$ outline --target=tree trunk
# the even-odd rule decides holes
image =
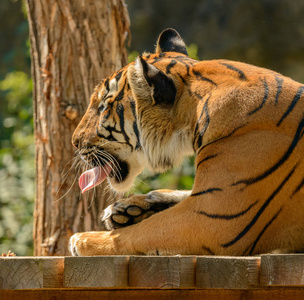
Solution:
[[[113,197],[103,184],[94,191],[81,195],[77,182],[79,175],[72,166],[74,151],[71,144],[71,136],[87,107],[89,102],[90,95],[95,85],[114,71],[126,64],[127,58],[125,43],[129,30],[129,18],[124,0],[26,0],[30,30],[32,73],[34,84],[34,116],[36,151],[36,193],[34,219],[34,255],[70,255],[67,248],[69,237],[76,231],[100,230],[102,226],[99,219],[100,213],[111,201]]]

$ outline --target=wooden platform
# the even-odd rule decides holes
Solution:
[[[201,298],[210,299],[304,299],[304,255],[300,254],[292,255],[263,255],[259,257],[227,257],[205,256],[172,256],[168,257],[158,256],[114,256],[92,257],[0,257],[0,299],[95,299],[99,298],[106,299],[197,299]]]

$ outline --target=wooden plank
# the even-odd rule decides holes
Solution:
[[[226,257],[202,256],[197,258],[196,277],[196,287],[201,288],[216,288],[241,289],[259,286],[259,272],[260,258],[256,257]]]
[[[152,287],[163,288],[186,287],[195,287],[195,257],[186,257],[172,256],[168,257],[164,256],[131,256],[129,263],[129,287]]]
[[[196,285],[196,257],[194,256],[181,256],[179,257],[180,263],[180,287],[195,287]]]
[[[0,257],[0,289],[22,289],[41,288],[45,287],[50,288],[62,287],[63,269],[63,257]]]
[[[128,256],[96,256],[94,257],[65,257],[64,282],[64,287],[128,287]]]
[[[304,254],[289,254],[285,255],[283,254],[281,255],[262,255],[261,258],[260,281],[262,286],[277,286],[294,285],[299,286],[304,285]]]
[[[42,259],[43,263],[43,288],[59,288],[63,287],[64,264],[64,263],[64,257],[44,257],[38,259]]]
[[[131,300],[158,300],[177,299],[194,300],[201,299],[216,300],[220,299],[227,300],[257,300],[255,299],[266,300],[272,299],[277,300],[304,300],[304,288],[294,288],[290,287],[286,288],[278,288],[261,288],[245,290],[243,289],[164,289],[95,289],[50,289],[24,290],[0,290],[0,299],[11,300],[45,300],[56,299],[91,300],[99,299],[108,300],[118,299]]]

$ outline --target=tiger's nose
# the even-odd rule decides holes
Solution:
[[[77,149],[79,149],[80,143],[79,135],[77,135],[73,134],[72,139],[71,141],[73,146]]]
[[[76,140],[72,140],[72,144],[77,150],[79,147],[79,141]]]
[[[80,149],[84,147],[88,148],[94,146],[98,140],[94,137],[90,138],[81,134],[79,135],[73,135],[72,139],[72,143],[73,145],[76,149]]]

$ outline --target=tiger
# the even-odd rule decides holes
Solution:
[[[161,173],[179,164],[186,157],[194,155],[196,172],[192,191],[158,190],[152,191],[145,195],[135,195],[119,200],[105,209],[102,218],[107,230],[75,233],[70,238],[69,248],[73,256],[110,255],[214,255],[247,256],[269,253],[291,253],[304,251],[304,168],[303,152],[304,116],[304,85],[274,71],[240,62],[221,59],[198,61],[189,57],[185,43],[176,30],[168,28],[159,35],[154,53],[145,53],[101,82],[95,89],[91,97],[89,106],[73,135],[72,142],[80,156],[92,168],[80,175],[79,184],[83,193],[106,179],[113,191],[123,192],[130,190],[136,177],[146,168],[156,173]]]

